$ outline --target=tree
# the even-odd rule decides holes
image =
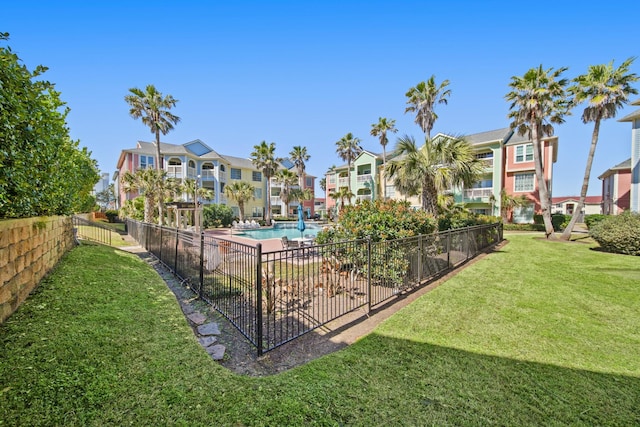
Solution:
[[[114,185],[109,183],[108,187],[99,192],[96,193],[95,198],[97,203],[104,209],[109,209],[110,204],[116,200],[115,193]]]
[[[292,150],[289,154],[290,158],[293,162],[298,174],[300,190],[304,188],[305,166],[305,162],[309,160],[310,156],[307,152],[306,147],[294,146]]]
[[[138,169],[135,173],[127,172],[121,177],[122,188],[127,192],[136,191],[140,193],[144,196],[144,221],[150,223],[154,223],[154,211],[156,207],[158,208],[159,222],[162,226],[162,219],[163,211],[162,206],[164,202],[165,191],[167,190],[165,180],[166,172],[152,169]]]
[[[439,85],[436,84],[434,74],[425,82],[423,81],[408,90],[405,95],[408,99],[406,103],[410,105],[405,109],[405,114],[408,112],[415,112],[416,116],[415,123],[419,125],[429,140],[431,137],[431,131],[438,117],[434,110],[435,103],[447,105],[447,99],[451,94],[451,90],[446,89],[449,84],[449,80],[445,80]]]
[[[382,183],[383,191],[383,199],[386,199],[386,175],[384,172],[386,168],[386,147],[388,143],[387,132],[397,133],[397,129],[395,127],[395,120],[389,120],[386,118],[380,117],[378,123],[372,124],[371,135],[375,137],[379,135],[380,143],[383,149],[383,185]]]
[[[99,180],[97,165],[86,148],[79,148],[79,142],[70,138],[66,118],[70,110],[62,100],[54,85],[41,77],[48,69],[42,65],[30,72],[9,46],[0,49],[0,218],[19,218],[46,215],[65,215],[83,211],[95,205],[95,199],[89,197],[94,186]],[[0,33],[0,41],[9,40],[9,33]]]
[[[554,131],[552,123],[559,124],[564,123],[564,116],[569,113],[570,102],[565,91],[565,87],[569,82],[560,75],[568,69],[564,67],[554,71],[552,67],[545,71],[541,65],[537,68],[532,68],[525,73],[523,77],[513,76],[509,85],[513,89],[505,97],[511,103],[508,117],[513,120],[511,124],[511,129],[517,129],[519,135],[527,135],[532,142],[533,146],[534,163],[541,208],[547,238],[555,238],[551,217],[551,201],[543,169],[543,153],[542,138],[546,136],[552,136]]]
[[[295,200],[298,200],[297,196],[293,193],[292,187],[296,185],[298,179],[297,175],[293,172],[287,169],[281,169],[276,173],[275,178],[276,182],[282,184],[282,188],[280,192],[280,197],[283,202],[285,206],[287,216],[288,214],[289,203]]]
[[[224,190],[225,196],[236,201],[238,205],[239,209],[239,220],[242,221],[244,220],[244,215],[245,203],[250,200],[255,200],[255,188],[247,182],[241,181],[239,182],[235,182],[232,184],[225,186]]]
[[[513,196],[508,194],[503,188],[500,193],[500,211],[501,217],[503,224],[509,223],[509,216],[513,209],[517,207],[525,206],[530,204],[531,200],[524,195]],[[494,195],[490,195],[490,201],[494,204],[496,200]]]
[[[594,127],[579,200],[568,226],[564,230],[561,236],[562,240],[569,240],[574,227],[582,211],[587,193],[592,164],[598,140],[601,121],[615,117],[618,110],[628,103],[629,96],[639,92],[630,85],[639,79],[635,73],[629,73],[629,69],[635,58],[629,58],[614,70],[613,63],[590,66],[587,73],[573,79],[574,84],[569,87],[568,91],[574,95],[574,102],[578,104],[584,102],[588,103],[583,112],[582,117],[583,123],[594,122]]]
[[[345,187],[342,187],[336,191],[335,192],[330,194],[330,197],[337,201],[339,200],[340,202],[340,211],[345,205],[345,199],[347,200],[351,200],[354,196],[354,195],[349,189]]]
[[[350,132],[335,143],[337,147],[336,151],[340,158],[348,163],[347,175],[348,179],[348,192],[351,193],[351,186],[350,175],[351,165],[355,158],[363,151],[360,145],[360,139],[356,137]]]
[[[282,160],[275,156],[275,142],[268,144],[263,140],[259,145],[254,145],[254,150],[251,154],[251,160],[253,165],[257,168],[261,170],[267,183],[266,218],[267,225],[271,225],[271,178],[275,175],[279,168],[279,162]]]
[[[422,147],[417,147],[414,137],[405,136],[398,139],[395,151],[395,159],[389,163],[388,168],[389,176],[395,179],[394,184],[401,193],[407,195],[420,195],[423,210],[435,216],[438,212],[438,195],[459,185],[469,187],[477,181],[483,169],[482,164],[476,159],[471,146],[463,137],[440,137],[433,139],[427,139]]]
[[[145,92],[138,88],[133,88],[129,89],[130,94],[125,96],[125,100],[131,107],[129,113],[135,119],[141,118],[142,122],[146,125],[155,136],[156,153],[157,157],[156,169],[159,170],[163,169],[160,145],[160,133],[165,135],[175,127],[173,125],[179,122],[181,119],[168,111],[179,102],[170,95],[164,96],[151,84],[146,86]]]

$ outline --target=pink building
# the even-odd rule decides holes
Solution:
[[[602,194],[603,206],[602,213],[609,215],[617,215],[625,210],[629,210],[631,203],[631,199],[630,194],[632,177],[631,168],[631,158],[609,169],[597,178],[602,180]]]

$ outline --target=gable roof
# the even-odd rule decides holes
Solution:
[[[610,168],[603,173],[599,176],[598,175],[598,179],[602,180],[606,177],[611,175],[617,171],[631,170],[631,158],[628,159]]]

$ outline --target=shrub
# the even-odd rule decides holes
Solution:
[[[584,221],[587,227],[587,228],[591,229],[595,224],[608,218],[609,216],[610,215],[596,214],[585,215]]]
[[[109,223],[115,223],[118,216],[118,211],[116,210],[106,210],[105,213]]]
[[[438,217],[438,227],[439,231],[445,231],[451,229],[455,229],[478,225],[490,224],[502,221],[499,217],[475,214],[467,210],[462,210],[451,213],[447,213]]]
[[[231,225],[234,219],[233,210],[228,206],[220,204],[211,204],[209,205],[205,205],[203,209],[203,224],[204,228],[213,228],[221,226],[227,227]]]
[[[554,214],[551,216],[551,220],[554,231],[560,231],[564,229],[571,219],[571,215],[558,214]],[[542,214],[534,214],[534,225],[542,225],[542,231],[544,231],[544,222]]]
[[[545,231],[544,225],[542,224],[503,224],[503,229],[506,231]]]
[[[640,214],[628,212],[627,211],[619,215],[609,217],[593,224],[590,233],[591,237],[596,240],[602,249],[609,252],[640,256]]]

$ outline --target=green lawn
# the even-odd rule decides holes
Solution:
[[[373,333],[346,349],[287,372],[264,378],[243,377],[229,372],[210,359],[197,343],[173,296],[155,272],[136,257],[108,247],[83,245],[73,250],[21,308],[0,327],[0,425],[383,425],[639,425],[640,417],[640,257],[614,255],[591,250],[589,244],[548,242],[529,234],[509,234],[510,244],[472,265],[384,322]]]

